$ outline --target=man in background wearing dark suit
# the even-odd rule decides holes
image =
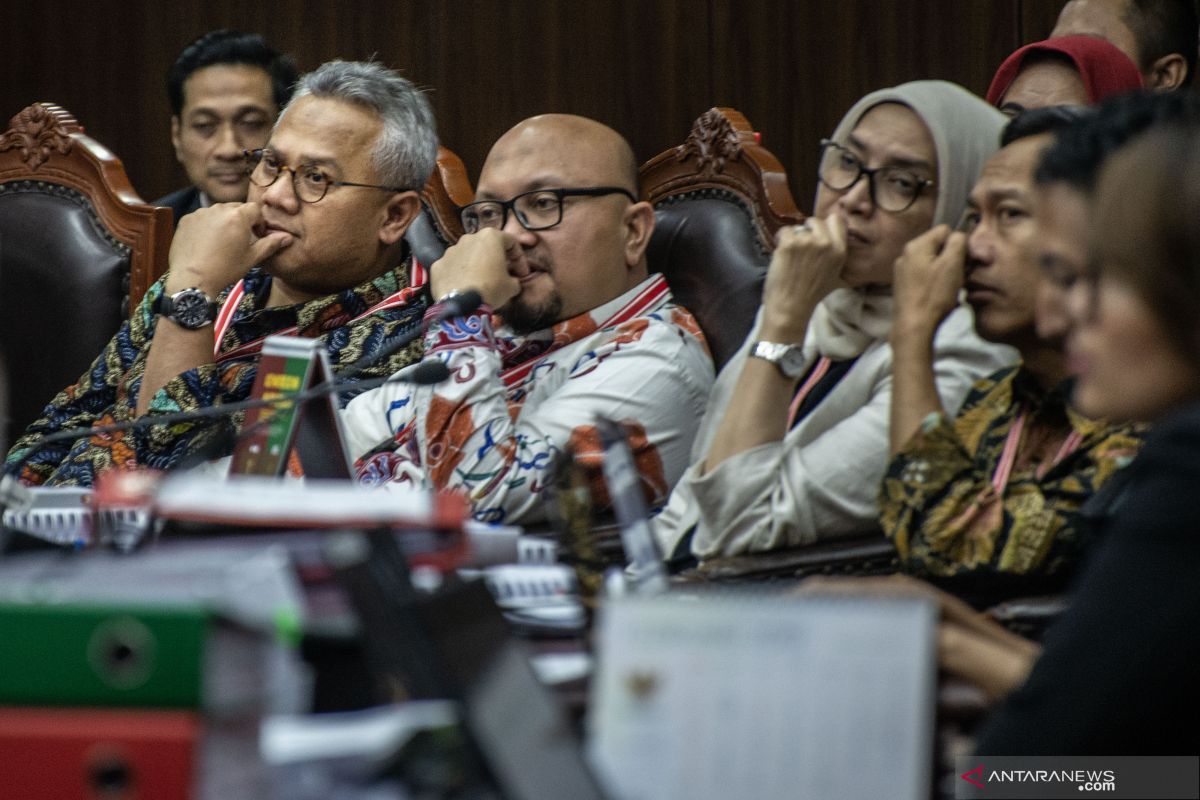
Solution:
[[[181,217],[201,207],[220,202],[245,202],[248,190],[248,178],[245,173],[243,151],[264,147],[280,110],[287,103],[299,74],[292,60],[269,47],[260,35],[220,29],[203,35],[184,49],[168,72],[167,87],[172,110],[171,138],[177,160],[184,168],[192,185],[154,201],[155,205],[171,207],[177,226]]]

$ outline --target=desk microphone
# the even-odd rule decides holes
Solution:
[[[281,394],[270,399],[251,399],[169,414],[147,415],[121,423],[55,432],[33,442],[21,459],[5,468],[5,474],[16,476],[27,460],[47,445],[100,435],[228,416],[240,411],[294,402],[300,403],[338,391],[370,365],[397,352],[424,334],[423,328],[420,326],[335,373],[332,378],[304,391]],[[428,360],[394,375],[354,381],[354,387],[365,391],[393,381],[428,386],[448,379],[449,370],[441,360]],[[469,314],[481,305],[481,296],[477,291],[468,290],[448,298],[435,319],[439,320]]]
[[[291,403],[300,403],[341,390],[345,385],[334,378],[304,391],[284,393],[268,399],[252,399],[181,412],[151,416],[147,415],[121,423],[55,432],[47,435],[33,443],[20,461],[5,469],[10,474],[16,474],[29,457],[45,446],[59,442],[151,427],[157,425],[169,425],[221,417],[245,410]],[[374,388],[390,382],[426,385],[442,382],[449,376],[449,369],[440,361],[424,361],[402,374],[378,377],[355,382],[355,386],[364,390]]]
[[[482,304],[482,298],[480,293],[472,288],[461,291],[455,292],[441,300],[442,308],[437,316],[438,320],[468,315],[476,311]]]
[[[346,381],[359,374],[373,363],[386,358],[405,347],[423,333],[423,329],[418,329],[417,333],[399,337],[394,341],[363,357],[334,374],[340,381]],[[435,318],[435,322],[472,313],[483,303],[480,293],[472,289],[452,295],[444,300],[439,314]],[[409,381],[420,384],[435,383],[446,379],[444,374],[440,379],[423,381],[413,379]],[[422,362],[422,366],[433,362]],[[427,285],[424,294],[428,294]]]

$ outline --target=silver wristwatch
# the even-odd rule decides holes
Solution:
[[[190,287],[168,296],[165,292],[159,298],[156,312],[188,330],[196,330],[212,323],[217,316],[217,303],[209,295],[199,288]]]
[[[753,357],[762,359],[775,365],[782,375],[794,381],[802,376],[806,366],[801,346],[793,344],[785,344],[759,340],[755,342],[749,354]]]

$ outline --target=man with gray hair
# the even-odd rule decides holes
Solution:
[[[31,484],[90,485],[99,470],[139,465],[162,469],[174,467],[190,453],[223,454],[211,445],[213,425],[155,426],[112,437],[89,437],[64,445],[36,446],[45,434],[244,400],[252,388],[263,340],[279,332],[322,339],[335,370],[371,355],[420,326],[426,304],[414,290],[424,283],[424,269],[410,257],[402,236],[421,210],[419,193],[435,165],[438,138],[428,100],[407,80],[377,64],[334,61],[301,78],[266,147],[245,153],[250,183],[248,202],[215,204],[182,218],[171,246],[168,273],[157,282],[79,382],[60,393],[8,454],[7,469]],[[420,358],[420,341],[366,368],[364,376],[387,375]]]

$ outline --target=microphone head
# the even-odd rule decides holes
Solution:
[[[467,315],[477,310],[482,303],[482,296],[477,290],[467,289],[453,294],[443,301],[443,308],[439,318],[444,319]]]
[[[446,365],[441,360],[424,360],[402,376],[405,381],[417,385],[430,385],[440,383],[446,380],[450,373]]]

